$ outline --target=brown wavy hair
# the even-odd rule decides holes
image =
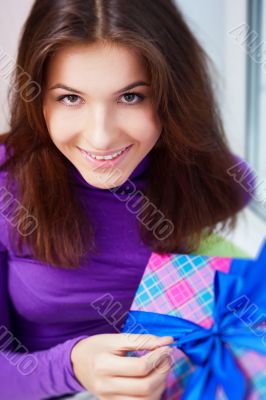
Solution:
[[[42,110],[42,96],[49,60],[56,51],[70,45],[100,43],[123,45],[134,50],[141,56],[150,75],[153,98],[163,126],[160,138],[150,153],[150,173],[144,193],[160,212],[153,217],[155,222],[161,218],[161,213],[173,223],[174,228],[167,238],[160,240],[141,223],[139,227],[142,239],[153,251],[161,253],[174,252],[191,252],[197,249],[201,240],[215,231],[220,223],[218,232],[227,228],[232,229],[236,226],[237,213],[243,206],[243,195],[226,171],[233,163],[233,158],[227,142],[212,85],[209,58],[188,27],[173,0],[36,0],[23,27],[9,95],[10,109],[10,130],[0,137],[0,142],[6,146],[7,161],[0,168],[8,170],[8,180],[17,179],[19,203],[38,220],[38,228],[28,236],[19,234],[19,252],[24,241],[31,246],[35,258],[63,268],[79,267],[81,256],[90,250],[95,251],[94,233],[85,211],[74,197],[65,158],[52,142],[47,129]],[[20,209],[16,215],[17,220],[23,217],[24,210]]]

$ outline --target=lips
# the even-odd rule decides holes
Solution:
[[[96,156],[103,157],[107,156],[112,155],[121,151],[123,151],[130,147],[132,145],[127,145],[129,146],[125,146],[117,150],[107,152],[103,154],[102,152],[102,154],[88,151],[84,149],[80,148],[79,149],[83,151],[89,155]]]
[[[125,148],[118,152],[110,155],[102,156],[98,157],[100,156],[94,156],[90,154],[91,157],[95,159],[104,161],[109,160],[113,160],[122,155],[128,148],[127,146],[126,148]]]
[[[121,154],[111,159],[105,159],[107,160],[93,158],[90,154],[83,150],[77,147],[77,148],[82,155],[85,160],[90,164],[95,167],[103,168],[108,167],[112,167],[119,164],[126,157],[128,153],[131,149],[133,145],[133,144],[129,146],[121,153]]]

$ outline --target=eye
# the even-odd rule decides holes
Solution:
[[[74,101],[78,99],[82,100],[81,99],[79,96],[75,95],[72,95],[68,94],[70,95],[64,95],[57,98],[57,101],[62,103],[67,106],[75,106],[81,104],[76,101]],[[65,100],[69,100],[67,102],[63,101]]]
[[[78,106],[80,105],[82,100],[78,95],[68,94],[67,95],[63,95],[57,98],[56,100],[61,103],[62,103],[67,106],[73,107]],[[126,102],[121,102],[127,105],[134,105],[139,103],[143,101],[145,97],[145,96],[139,93],[131,92],[130,92],[123,94],[122,98],[123,97],[126,98]],[[133,100],[136,99],[136,101]]]
[[[138,93],[132,92],[127,92],[129,93],[125,93],[122,97],[128,98],[126,99],[128,100],[124,103],[129,105],[131,104],[135,105],[143,101],[145,97],[144,95]],[[137,98],[137,101],[132,101],[132,98]]]

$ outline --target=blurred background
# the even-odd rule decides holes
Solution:
[[[246,161],[255,173],[256,179],[256,193],[247,207],[239,213],[239,222],[237,227],[227,238],[248,252],[252,257],[256,257],[266,236],[266,65],[266,0],[201,0],[176,0],[177,4],[183,13],[190,27],[208,54],[214,65],[212,72],[214,88],[220,107],[228,140],[232,151]],[[34,0],[10,0],[6,2],[0,0],[1,7],[0,24],[0,130],[1,134],[8,130],[8,118],[9,112],[7,100],[7,93],[9,82],[5,76],[10,64],[10,70],[15,61],[19,36],[23,24]]]

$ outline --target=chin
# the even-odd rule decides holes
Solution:
[[[120,186],[125,182],[127,178],[119,176],[118,176],[116,180],[114,175],[111,175],[108,180],[108,176],[100,174],[98,178],[94,176],[92,179],[88,179],[84,174],[83,177],[88,184],[100,189],[111,189],[115,187]]]

